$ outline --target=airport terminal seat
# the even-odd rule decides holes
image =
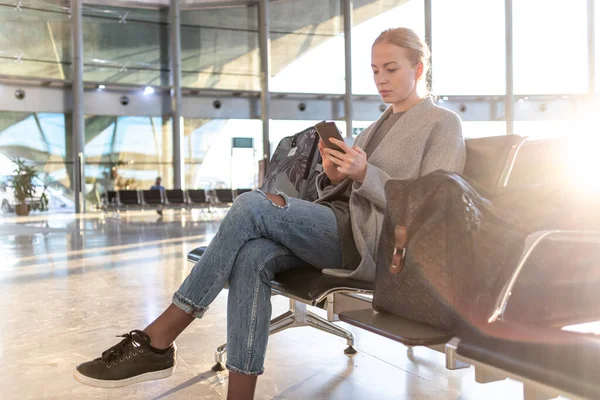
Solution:
[[[588,242],[600,246],[600,232],[587,231],[583,232],[548,231],[535,233],[528,238],[522,257],[496,300],[494,310],[487,323],[481,326],[463,328],[458,337],[452,338],[445,346],[447,369],[454,369],[463,365],[474,365],[476,382],[487,383],[510,378],[524,382],[524,399],[550,399],[560,395],[575,399],[600,399],[600,365],[597,360],[600,356],[600,338],[596,335],[565,331],[555,324],[537,324],[525,323],[512,320],[505,313],[512,293],[519,277],[527,266],[527,261],[532,249],[544,240],[554,240],[562,243],[569,242]],[[587,320],[598,320],[597,309],[586,316]],[[346,319],[343,312],[339,319]]]
[[[196,207],[210,210],[210,200],[207,195],[206,191],[202,189],[191,189],[186,191],[187,195],[187,202],[189,207]]]
[[[164,194],[162,190],[142,190],[141,193],[141,201],[142,205],[147,206],[156,206],[165,204]]]
[[[540,326],[498,320],[481,329],[474,329],[462,333],[460,338],[454,338],[446,346],[447,358],[475,366],[475,380],[479,383],[489,383],[509,378],[524,382],[524,400],[550,399],[560,395],[573,399],[600,399],[600,337],[594,335],[571,332]]]
[[[165,199],[165,203],[167,207],[172,208],[186,208],[187,204],[185,193],[182,189],[168,189],[164,191]]]
[[[127,209],[132,208],[139,208],[141,205],[141,201],[139,193],[137,190],[119,190],[118,193],[119,207]]]
[[[110,191],[110,190],[106,192],[106,205],[110,207],[110,206],[114,206],[116,207],[118,203],[118,200],[117,191]]]
[[[277,274],[272,282],[272,292],[290,299],[289,311],[271,320],[270,335],[288,328],[300,326],[311,326],[346,339],[348,347],[344,350],[346,354],[355,354],[353,333],[333,324],[337,320],[336,303],[346,299],[339,295],[344,295],[362,299],[362,308],[350,312],[371,314],[375,312],[370,308],[370,299],[365,300],[364,296],[372,293],[373,287],[371,283],[323,275],[320,271],[310,268],[287,271]],[[487,187],[506,186],[517,155],[526,138],[515,135],[467,140],[467,164],[464,173]],[[402,331],[394,333],[400,342],[411,346],[418,345],[443,346],[451,337],[446,333],[417,322],[406,320],[404,321],[391,321],[392,325],[398,325]],[[222,345],[217,349],[215,357],[216,363],[214,370],[224,370],[226,345]],[[307,304],[327,310],[327,320],[306,309]],[[206,248],[197,248],[188,254],[188,261],[197,262]],[[359,326],[357,320],[352,318],[353,314],[346,314],[345,321]],[[389,332],[391,327],[375,328],[383,332]]]
[[[219,207],[230,207],[234,200],[234,191],[231,189],[216,189],[212,191],[212,195],[213,205]]]
[[[254,190],[250,188],[237,188],[239,189],[234,189],[233,194],[234,201],[239,195],[240,195],[244,193],[250,192]]]

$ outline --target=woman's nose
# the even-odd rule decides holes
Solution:
[[[387,82],[387,78],[382,74],[379,74],[376,79],[376,83],[378,84],[382,84]]]

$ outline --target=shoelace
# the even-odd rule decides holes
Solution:
[[[109,366],[130,358],[130,352],[134,357],[138,352],[142,354],[144,350],[140,346],[145,335],[143,332],[135,330],[122,335],[115,336],[125,338],[120,342],[102,353],[101,359]]]

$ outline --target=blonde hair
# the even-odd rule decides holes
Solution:
[[[398,28],[388,29],[382,32],[373,43],[373,46],[379,43],[387,43],[408,49],[409,60],[414,68],[421,62],[423,66],[423,73],[421,77],[427,78],[430,72],[430,65],[431,53],[429,47],[426,42],[422,39],[411,29],[402,27]],[[426,83],[428,94],[431,91],[428,83]]]

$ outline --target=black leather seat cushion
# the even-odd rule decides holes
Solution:
[[[181,205],[185,204],[185,198],[183,190],[179,189],[169,189],[165,191],[165,195],[167,200],[170,204]]]
[[[459,335],[461,340],[457,350],[458,354],[484,363],[583,397],[593,399],[600,399],[600,337],[593,335],[562,331],[557,328],[551,328],[520,324],[508,321],[497,321],[485,327],[483,331],[473,330]]]
[[[306,301],[313,305],[317,305],[317,299],[325,293],[332,290],[345,288],[358,289],[370,291],[374,288],[372,283],[337,277],[322,274],[319,270],[308,267],[306,268],[296,269],[285,271],[276,275],[271,282],[273,291],[287,294]],[[206,249],[206,247],[199,247],[188,253],[188,260],[194,262],[198,261]]]
[[[150,204],[162,204],[163,202],[161,192],[160,190],[143,190],[142,192],[145,203]]]
[[[314,268],[303,268],[288,270],[277,274],[271,282],[272,286],[272,290],[311,302],[312,305],[317,305],[317,299],[324,294],[335,289],[338,290],[345,288],[372,291],[374,287],[372,283],[326,275]]]
[[[139,205],[139,201],[138,192],[135,190],[122,190],[120,191],[119,192],[119,196],[120,202],[124,205]]]
[[[408,346],[427,346],[447,343],[452,337],[450,334],[432,326],[383,312],[378,312],[370,308],[366,309],[354,310],[341,312],[339,315],[340,320],[347,323],[388,338]]]

